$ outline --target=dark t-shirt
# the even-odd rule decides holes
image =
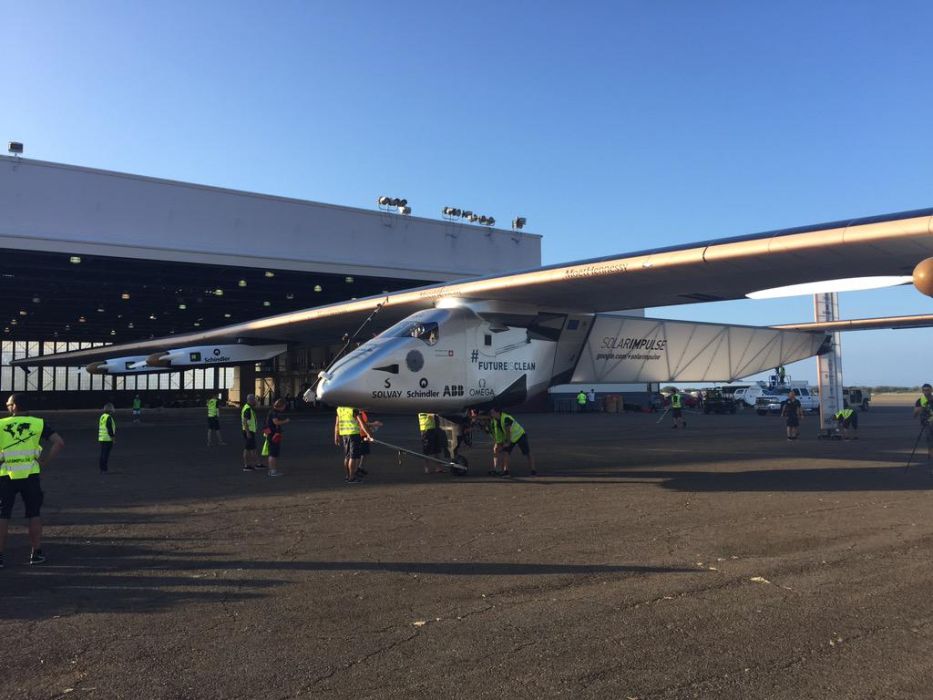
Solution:
[[[788,399],[785,403],[782,411],[782,415],[787,416],[797,416],[800,405],[800,401],[796,399]]]
[[[277,420],[283,420],[283,413],[274,409],[269,411],[266,419],[265,426],[269,431],[268,435],[272,435],[282,432],[282,428],[274,422]]]

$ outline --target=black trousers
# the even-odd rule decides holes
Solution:
[[[108,471],[108,464],[109,458],[113,445],[113,441],[105,442],[103,441],[99,443],[100,445],[100,452],[99,467],[101,472],[105,472]]]

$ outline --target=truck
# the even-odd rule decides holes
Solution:
[[[734,399],[728,396],[720,388],[713,388],[705,390],[702,405],[704,414],[716,413],[721,414],[727,413],[734,414],[736,411],[736,403]]]
[[[845,407],[849,407],[858,408],[863,411],[868,411],[871,399],[870,392],[866,389],[864,390],[859,388],[852,387],[843,389],[844,403]]]
[[[788,392],[793,390],[801,404],[803,411],[814,412],[819,410],[820,403],[815,391],[810,386],[780,386],[769,390],[758,397],[755,404],[756,411],[759,415],[780,414],[788,397]]]

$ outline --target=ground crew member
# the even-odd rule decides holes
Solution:
[[[208,399],[206,404],[207,408],[208,431],[207,436],[207,446],[211,447],[215,438],[218,445],[226,445],[220,433],[219,414],[219,405],[218,398],[213,396]]]
[[[587,397],[586,393],[581,388],[580,392],[577,394],[576,399],[578,407],[578,412],[586,412]]]
[[[140,421],[141,417],[142,402],[138,394],[136,394],[133,400],[132,405],[132,419],[134,423]]]
[[[591,412],[597,412],[596,403],[597,398],[596,394],[595,389],[591,388],[587,394],[587,400],[588,410]]]
[[[915,403],[913,414],[914,417],[919,417],[922,426],[922,433],[926,434],[928,454],[928,463],[933,465],[933,430],[930,426],[930,420],[933,415],[933,387],[928,383],[922,384],[922,394]]]
[[[262,455],[268,459],[268,477],[278,477],[283,475],[278,468],[278,462],[280,455],[280,446],[282,439],[282,426],[291,421],[283,415],[286,408],[286,402],[280,398],[275,401],[267,416],[263,432],[265,437]]]
[[[46,560],[41,548],[41,538],[42,530],[40,513],[43,497],[40,482],[40,471],[51,462],[64,446],[62,438],[41,419],[26,415],[25,401],[21,395],[14,394],[7,399],[6,406],[11,416],[0,421],[0,513],[0,568],[3,568],[3,553],[7,539],[9,522],[16,494],[20,494],[25,506],[25,515],[29,520],[28,529],[31,546],[30,565],[41,564]],[[43,455],[41,441],[47,441],[50,449]]]
[[[99,419],[98,432],[98,440],[100,447],[99,468],[100,474],[106,474],[108,470],[109,457],[114,443],[116,427],[115,422],[113,417],[114,407],[112,403],[107,403],[103,408],[103,412]]]
[[[847,407],[841,410],[834,415],[838,428],[843,434],[845,441],[850,439],[849,429],[851,428],[853,434],[851,439],[857,439],[858,417],[854,409]]]
[[[675,386],[674,391],[670,397],[670,407],[672,416],[674,421],[672,428],[685,428],[686,424],[683,418],[682,410],[683,408],[683,397]]]
[[[360,417],[359,410],[351,407],[337,407],[334,429],[334,441],[336,446],[342,446],[344,454],[343,463],[346,474],[345,480],[349,485],[363,482],[357,473],[362,453],[362,443],[363,439],[371,441],[372,438]]]
[[[367,432],[371,435],[379,428],[383,427],[383,422],[376,420],[370,420],[366,410],[359,410],[359,419]],[[357,476],[364,477],[368,475],[368,471],[363,466],[365,456],[371,453],[371,447],[369,441],[363,441],[361,445],[361,455],[357,469]]]
[[[441,441],[437,424],[437,418],[436,414],[430,413],[419,413],[418,416],[419,427],[422,444],[422,451],[423,455],[437,458],[442,451]],[[430,460],[424,459],[424,474],[441,473],[445,471],[441,466],[436,463],[434,467],[431,467]]]
[[[256,396],[253,394],[248,394],[240,412],[241,420],[241,429],[244,440],[243,459],[243,471],[252,471],[262,467],[258,455],[256,439],[257,427],[257,419],[255,411],[256,401]]]
[[[530,447],[527,435],[522,426],[510,415],[495,408],[490,409],[491,425],[494,443],[494,466],[501,467],[501,477],[511,478],[510,465],[510,455],[513,449],[517,445],[527,460],[531,476],[536,475],[534,458],[530,451]]]
[[[779,383],[782,385],[785,385],[786,371],[783,365],[779,365],[776,370]]]
[[[801,403],[796,397],[796,393],[792,390],[788,392],[788,398],[782,408],[781,414],[785,419],[787,440],[796,440],[799,436],[799,423],[804,414]]]

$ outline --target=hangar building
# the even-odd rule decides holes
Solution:
[[[51,407],[98,407],[108,399],[126,406],[136,392],[146,404],[199,403],[206,391],[229,390],[233,399],[253,387],[259,396],[298,394],[341,345],[338,337],[329,347],[300,347],[255,368],[209,368],[157,374],[102,376],[75,367],[46,367],[26,373],[9,365],[13,359],[192,331],[393,290],[473,276],[507,272],[541,265],[540,235],[473,224],[465,220],[429,219],[399,212],[398,206],[361,209],[0,155],[0,393],[34,391],[40,405]]]

